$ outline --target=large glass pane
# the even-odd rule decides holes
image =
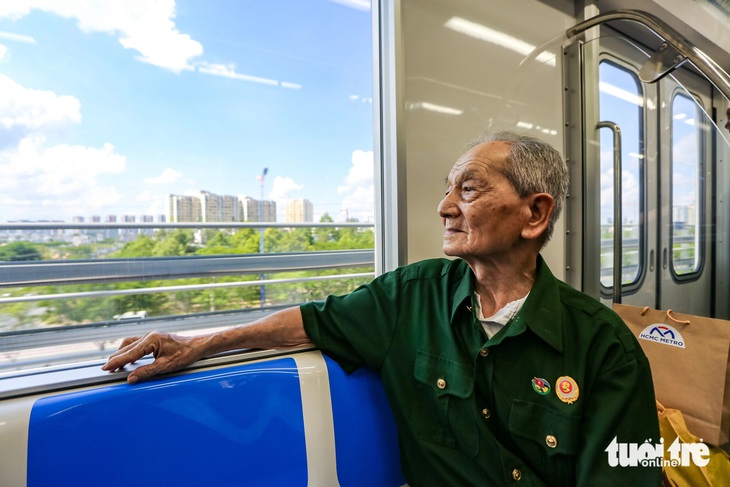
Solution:
[[[120,1],[31,0],[0,5],[0,265],[6,279],[0,283],[0,333],[172,317],[281,306],[348,291],[372,278],[373,263],[351,265],[335,258],[330,269],[300,270],[323,267],[300,259],[295,269],[280,269],[277,256],[293,253],[363,249],[372,252],[374,218],[371,12],[368,0],[256,1],[218,0]],[[21,260],[33,264],[64,263],[44,273],[38,264],[23,273],[16,265]],[[250,264],[253,254],[271,255],[275,264]],[[211,257],[235,257],[231,264]]]
[[[671,230],[672,246],[672,267],[675,275],[685,275],[697,272],[700,268],[702,247],[700,243],[701,215],[703,214],[701,177],[703,165],[702,136],[703,127],[709,127],[704,114],[691,97],[683,93],[678,93],[672,100],[672,222]]]
[[[643,210],[642,183],[642,166],[643,154],[642,131],[642,114],[644,106],[644,98],[639,81],[635,74],[608,61],[604,61],[599,64],[600,92],[599,100],[600,120],[616,123],[620,128],[622,148],[622,191],[621,200],[622,220],[621,225],[623,249],[622,254],[622,284],[628,285],[638,281],[643,263],[641,214]],[[614,138],[610,129],[601,129],[600,140],[601,189],[600,204],[601,248],[601,285],[608,288],[613,286],[614,199]]]

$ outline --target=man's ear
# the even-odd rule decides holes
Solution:
[[[526,197],[526,202],[530,211],[530,216],[522,230],[522,237],[526,239],[535,239],[539,238],[546,232],[549,225],[550,218],[554,210],[554,199],[550,194],[544,193],[536,193]]]

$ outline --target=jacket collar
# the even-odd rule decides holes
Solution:
[[[560,294],[558,282],[541,256],[538,255],[536,265],[536,278],[532,288],[522,308],[511,322],[502,330],[490,339],[489,343],[495,345],[501,342],[504,338],[520,334],[528,328],[536,335],[559,352],[563,352],[563,325],[562,308],[560,304]],[[453,299],[450,315],[452,324],[456,322],[455,318],[458,310],[468,306],[470,312],[474,287],[474,274],[465,262],[461,261],[458,265],[460,270],[463,265],[463,273],[453,292]]]

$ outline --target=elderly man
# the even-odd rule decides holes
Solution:
[[[399,430],[402,469],[410,485],[457,486],[539,485],[648,486],[661,484],[660,468],[609,466],[606,450],[612,442],[641,444],[660,440],[649,364],[632,334],[614,312],[556,279],[538,253],[550,237],[567,189],[567,169],[558,152],[538,139],[505,132],[475,140],[449,171],[445,196],[437,208],[445,227],[443,251],[457,260],[435,259],[404,266],[386,274],[348,294],[276,313],[253,325],[193,338],[153,333],[139,339],[127,339],[103,368],[114,371],[152,352],[156,361],[130,373],[129,383],[188,365],[206,355],[237,348],[277,348],[312,342],[350,371],[364,365],[379,371]]]

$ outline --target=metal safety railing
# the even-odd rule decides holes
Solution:
[[[259,254],[209,255],[71,260],[29,261],[14,261],[0,262],[0,290],[4,289],[85,284],[112,284],[126,282],[162,281],[179,280],[173,283],[148,287],[77,290],[71,292],[10,294],[5,292],[0,299],[0,306],[18,303],[188,291],[322,281],[337,279],[370,279],[375,272],[361,272],[299,277],[270,278],[272,273],[374,267],[374,249]],[[284,306],[268,306],[263,301],[259,307],[233,310],[157,317],[134,317],[129,320],[112,320],[86,324],[0,332],[0,353],[11,354],[16,351],[86,342],[102,343],[124,336],[137,335],[153,329],[164,331],[183,331],[244,324]],[[106,230],[194,229],[283,228],[373,228],[370,223],[299,223],[82,223],[42,222],[12,222],[0,225],[0,234],[33,231],[54,232],[55,238],[63,231],[84,232]],[[248,275],[260,275],[258,280],[236,280],[229,282],[180,283],[179,279]]]

